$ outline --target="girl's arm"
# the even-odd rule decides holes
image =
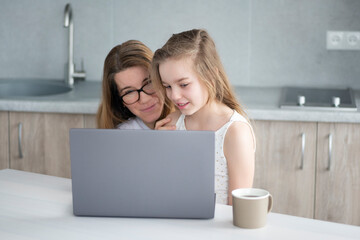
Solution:
[[[232,196],[231,194],[232,190],[239,188],[251,188],[253,183],[254,174],[255,166],[255,141],[250,127],[248,124],[241,122],[233,122],[229,128],[226,134],[224,142],[224,154],[227,160],[228,172],[229,179],[228,184],[228,201],[229,205],[232,205]]]

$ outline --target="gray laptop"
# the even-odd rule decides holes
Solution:
[[[206,131],[177,131],[86,129],[70,129],[70,150],[73,200],[73,211],[75,215],[82,216],[142,217],[165,218],[201,218],[208,219],[214,217],[215,200],[214,183],[215,147],[215,137],[214,132]]]

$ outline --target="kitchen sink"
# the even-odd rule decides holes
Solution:
[[[357,111],[357,108],[353,92],[351,88],[343,89],[336,89],[314,88],[288,87],[284,87],[282,90],[282,94],[280,102],[280,108],[287,109],[310,110],[345,111]]]
[[[72,89],[64,84],[63,81],[55,81],[33,80],[10,80],[8,81],[0,81],[0,98],[19,97],[31,97],[46,96],[66,93],[71,91]]]

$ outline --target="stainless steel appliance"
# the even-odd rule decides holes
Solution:
[[[284,87],[282,90],[282,94],[280,102],[280,108],[287,109],[310,110],[319,110],[342,111],[357,111],[357,108],[353,92],[351,88],[343,89],[334,89],[312,88],[290,87]]]

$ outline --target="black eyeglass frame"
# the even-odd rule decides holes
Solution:
[[[152,84],[150,79],[148,82],[143,85],[140,89],[134,89],[130,92],[128,92],[120,96],[120,100],[124,103],[128,105],[130,105],[135,103],[139,101],[140,99],[140,93],[143,92],[148,95],[151,95],[155,94],[155,89],[154,92],[150,93],[146,92],[144,89],[147,85]],[[126,95],[130,94],[135,91],[136,91],[138,95],[138,96],[137,100],[131,103],[128,103],[123,100],[123,99]]]

